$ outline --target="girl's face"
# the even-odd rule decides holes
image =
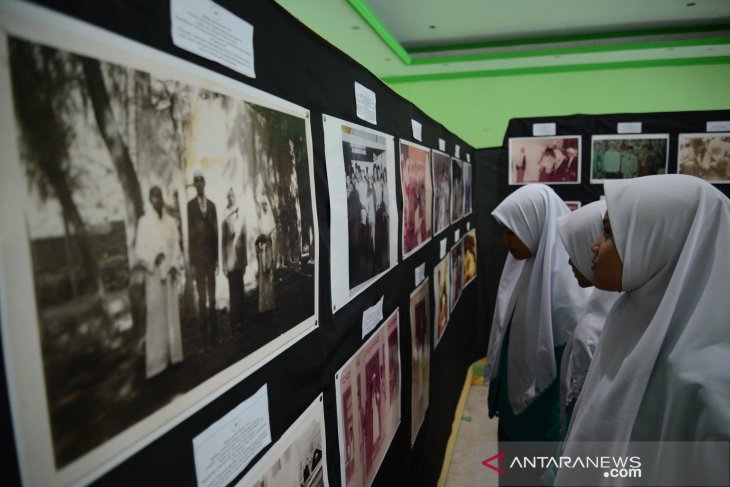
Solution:
[[[515,233],[505,226],[502,226],[503,232],[502,242],[507,248],[514,258],[518,260],[524,260],[532,256],[532,253],[528,247],[517,237]]]
[[[604,232],[593,244],[591,248],[595,255],[592,261],[593,281],[595,287],[608,291],[622,291],[622,277],[623,265],[615,244],[611,229],[609,217],[607,212],[603,220]]]

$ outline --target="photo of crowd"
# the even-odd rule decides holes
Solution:
[[[591,142],[592,149],[591,162],[591,183],[600,183],[608,179],[626,179],[649,175],[666,174],[668,158],[668,134],[642,134],[640,135],[593,135]]]
[[[576,184],[580,182],[581,169],[581,138],[577,136],[557,136],[553,137],[509,138],[509,153],[508,158],[510,162],[509,179],[509,185],[518,185],[535,182],[547,184]]]
[[[390,268],[389,251],[389,219],[388,176],[386,168],[384,141],[383,137],[348,126],[342,126],[342,145],[344,157],[347,198],[349,269],[349,285],[351,289]]]
[[[434,293],[434,349],[437,347],[445,331],[448,324],[450,315],[449,296],[450,287],[449,264],[449,257],[445,256],[433,269],[434,283],[433,281]]]
[[[730,183],[730,133],[706,133],[702,134],[679,134],[678,173],[696,176],[712,183]]]
[[[414,444],[421,426],[424,420],[429,404],[430,358],[431,345],[430,341],[429,298],[429,281],[427,277],[411,295],[410,300],[411,362],[411,445]]]
[[[456,158],[452,158],[451,171],[451,222],[453,223],[464,217],[464,163]]]

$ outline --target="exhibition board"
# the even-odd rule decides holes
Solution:
[[[17,230],[3,234],[0,248],[2,333],[7,431],[3,450],[16,452],[15,479],[29,485],[161,483],[215,486],[279,476],[276,455],[286,455],[284,474],[291,481],[340,486],[342,425],[337,419],[336,373],[376,336],[382,346],[363,386],[370,397],[359,414],[370,422],[362,483],[434,484],[446,445],[461,383],[469,363],[481,352],[472,343],[477,286],[464,287],[434,350],[435,307],[428,300],[434,266],[461,244],[471,225],[471,178],[479,175],[471,148],[270,1],[223,2],[176,0],[105,5],[86,2],[3,2],[2,139],[8,162],[2,168],[2,225]],[[449,181],[441,177],[440,221],[434,213],[431,155],[439,151],[448,164]],[[416,287],[425,291],[415,322],[409,300]],[[464,275],[463,252],[449,264]],[[416,405],[410,385],[413,375],[419,378]],[[395,409],[380,407],[386,397]],[[418,334],[407,333],[416,322]]]

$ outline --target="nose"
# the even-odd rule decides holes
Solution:
[[[596,240],[595,240],[591,246],[591,249],[593,253],[597,254],[603,237],[603,235],[599,235]]]

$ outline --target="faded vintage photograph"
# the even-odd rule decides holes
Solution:
[[[412,293],[410,297],[411,363],[411,446],[414,444],[424,420],[429,404],[430,360],[431,345],[430,340],[429,299],[429,279],[427,278]]]
[[[451,222],[453,223],[464,217],[464,163],[458,159],[452,158],[451,171]]]
[[[445,331],[448,324],[450,315],[449,294],[450,287],[449,270],[449,257],[445,256],[433,269],[434,305],[434,350],[438,345]]]
[[[240,487],[273,487],[277,486],[306,487],[327,487],[329,484],[326,458],[324,414],[321,395],[307,409],[241,480],[235,486]]]
[[[464,194],[464,215],[466,216],[472,214],[472,204],[473,206],[472,197],[472,164],[464,162],[463,168]]]
[[[591,141],[592,150],[591,161],[591,183],[600,183],[609,179],[627,179],[641,176],[661,174],[667,174],[668,154],[668,134],[641,134],[637,135],[593,135]]]
[[[400,157],[401,179],[403,202],[403,225],[402,250],[404,258],[423,246],[432,236],[432,186],[430,162],[430,152],[427,148],[405,141],[400,141]]]
[[[678,144],[678,173],[696,176],[712,183],[730,183],[730,133],[721,133],[680,134]]]
[[[348,126],[342,126],[342,144],[346,177],[349,256],[349,287],[353,288],[386,270],[390,267],[389,252],[389,205],[395,203],[388,200],[388,172],[386,166],[386,154],[385,138],[375,133],[367,132]]]
[[[509,149],[508,158],[510,166],[509,173],[509,185],[518,185],[536,182],[547,184],[579,184],[581,175],[581,136],[553,136],[547,137],[509,138]]]
[[[330,236],[329,241],[331,309],[334,314],[344,308],[347,303],[365,290],[398,263],[399,220],[398,207],[396,200],[396,178],[395,145],[393,136],[323,114],[324,147],[330,209],[329,222]]]
[[[451,295],[450,304],[452,313],[462,293],[464,280],[464,248],[463,244],[464,240],[460,239],[451,249],[449,254],[450,260]]]
[[[463,273],[464,283],[464,287],[475,279],[477,272],[477,257],[476,234],[476,229],[473,229],[464,235],[463,242],[463,265],[464,269]]]
[[[25,218],[30,246],[44,378],[55,465],[58,469],[100,446],[234,364],[253,366],[256,351],[301,324],[313,323],[315,312],[315,255],[317,227],[312,203],[310,146],[306,117],[276,105],[266,106],[226,94],[183,81],[9,37],[8,58],[20,161],[28,190]]]
[[[340,448],[341,480],[343,486],[369,487],[372,483],[400,422],[400,374],[398,316],[398,310],[387,318],[373,334],[336,374],[337,410]]]
[[[448,227],[450,223],[451,180],[451,164],[449,155],[435,150],[431,150],[434,199],[433,220],[433,234],[437,235]]]

